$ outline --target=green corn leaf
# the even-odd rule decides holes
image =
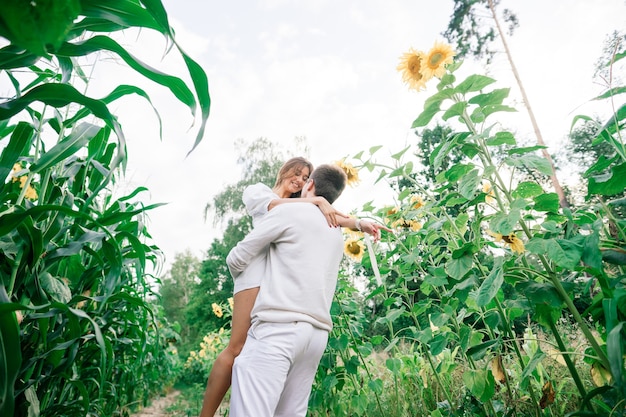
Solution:
[[[86,123],[76,126],[68,136],[60,141],[48,151],[43,154],[35,163],[31,165],[30,170],[36,173],[43,171],[65,160],[70,156],[75,154],[79,150],[85,147],[91,139],[95,137],[101,128],[94,125]]]
[[[131,27],[140,27],[153,29],[165,34],[163,26],[158,23],[153,17],[151,13],[143,7],[138,1],[128,0],[108,0],[105,2],[94,0],[81,0],[82,11],[80,15],[85,16],[86,22],[80,22],[76,25],[74,30],[83,28],[96,29],[108,29],[98,31],[109,32],[116,28],[123,29]],[[106,26],[104,22],[109,22],[110,26]],[[102,27],[97,27],[102,24]]]
[[[22,361],[20,342],[19,328],[14,313],[14,307],[9,311],[4,309],[0,310],[0,411],[0,415],[5,416],[13,416],[15,404],[15,399],[14,388],[20,369]],[[10,306],[10,300],[4,286],[0,284],[0,306]]]
[[[15,45],[11,44],[0,49],[0,69],[8,70],[11,69],[29,67],[39,61],[40,57]]]
[[[130,67],[147,78],[168,88],[174,95],[181,102],[191,109],[192,113],[195,113],[196,104],[194,96],[187,86],[180,78],[168,75],[138,60],[130,54],[120,45],[115,41],[110,38],[103,36],[95,36],[84,41],[73,43],[64,43],[57,52],[58,56],[75,57],[84,56],[98,51],[105,50],[113,52],[120,56]]]
[[[32,142],[34,131],[32,126],[25,122],[19,122],[12,133],[9,143],[3,150],[0,156],[0,184],[3,184],[11,171],[14,165],[18,160],[20,156],[25,155]]]

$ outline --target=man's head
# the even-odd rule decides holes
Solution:
[[[335,165],[324,164],[317,167],[310,176],[302,191],[302,197],[320,196],[325,198],[331,204],[339,197],[345,188],[347,180],[346,174],[344,172],[341,168]]]

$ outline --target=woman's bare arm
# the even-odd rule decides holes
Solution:
[[[277,206],[284,203],[305,202],[311,203],[317,206],[321,211],[325,217],[330,227],[346,227],[348,226],[343,226],[342,221],[350,217],[335,209],[325,198],[317,196],[316,197],[298,198],[280,198],[271,200],[268,206],[268,211]]]

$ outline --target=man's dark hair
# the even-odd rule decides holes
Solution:
[[[339,167],[335,165],[324,164],[317,167],[313,172],[310,177],[314,182],[316,196],[324,197],[331,205],[341,194],[346,186],[347,178],[345,172]]]

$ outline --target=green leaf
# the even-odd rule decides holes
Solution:
[[[470,76],[460,83],[457,86],[454,90],[455,93],[465,94],[470,92],[479,91],[496,81],[492,78],[481,75],[474,74]]]
[[[517,144],[515,138],[511,132],[501,131],[503,132],[497,132],[494,137],[490,137],[485,142],[487,146],[513,145]]]
[[[547,193],[538,195],[534,199],[534,203],[533,209],[537,211],[546,212],[557,213],[560,207],[558,194],[554,193]]]
[[[36,3],[31,3],[18,0],[4,0],[0,9],[1,20],[6,29],[3,34],[14,44],[18,45],[37,55],[44,56],[50,50],[56,49],[65,38],[80,11],[80,0],[66,0],[40,1]]]
[[[620,86],[616,87],[613,87],[609,89],[605,92],[598,96],[592,99],[595,100],[600,100],[613,97],[619,94],[621,94],[626,93],[626,86]]]
[[[152,16],[147,10],[142,7],[139,2],[130,0],[108,0],[104,2],[97,0],[81,0],[82,10],[81,14],[87,18],[76,25],[74,30],[81,30],[86,28],[103,32],[111,32],[131,27],[143,27],[157,30],[162,33],[167,33],[167,28],[163,28]],[[106,27],[97,27],[106,23],[110,25]]]
[[[438,355],[443,352],[446,347],[447,343],[447,339],[445,334],[438,334],[428,343],[430,351],[430,353],[434,356]]]
[[[442,116],[442,119],[445,121],[453,117],[458,116],[460,117],[463,116],[464,112],[467,107],[467,103],[462,101],[461,102],[457,102],[452,105],[446,110]]]
[[[473,264],[473,260],[472,256],[462,256],[464,257],[456,258],[452,259],[447,262],[445,268],[448,275],[457,280],[461,280],[465,275],[471,271]]]
[[[612,167],[609,173],[605,175],[593,176],[589,178],[588,187],[588,197],[595,194],[609,196],[618,194],[626,189],[626,181],[623,179],[626,178],[626,163],[624,163],[619,165]]]
[[[385,363],[386,367],[395,375],[399,374],[402,368],[402,362],[400,359],[396,358],[388,358]]]
[[[412,146],[407,146],[407,147],[400,151],[392,155],[391,154],[391,158],[395,160],[399,160],[411,147]]]
[[[459,193],[466,199],[470,200],[478,193],[481,180],[480,176],[478,174],[478,170],[472,170],[466,175],[462,177],[459,183]]]
[[[534,304],[546,304],[559,309],[562,306],[563,302],[554,286],[548,283],[527,282],[521,282],[516,285],[516,289]]]
[[[480,106],[495,105],[502,104],[503,100],[509,96],[510,88],[504,88],[500,89],[496,89],[488,93],[480,94],[473,97],[468,101],[471,104],[476,104]]]
[[[539,255],[545,255],[559,266],[572,270],[579,266],[583,251],[583,235],[576,238],[567,240],[554,238],[544,239],[536,237],[531,238],[527,243],[525,247],[530,252]]]
[[[4,148],[0,157],[0,184],[3,184],[11,171],[14,165],[22,155],[26,154],[32,142],[34,131],[33,127],[25,122],[19,122],[15,128],[12,134],[8,145]]]
[[[483,358],[488,352],[491,348],[500,346],[501,342],[502,341],[498,338],[492,339],[482,343],[475,345],[471,346],[466,350],[466,354],[470,357],[475,360],[479,360]]]
[[[53,277],[49,272],[42,272],[38,278],[38,280],[43,290],[50,296],[52,300],[66,304],[71,300],[72,296],[71,291],[66,283],[56,277]]]
[[[516,189],[511,194],[516,198],[529,198],[534,197],[540,195],[544,193],[543,189],[540,185],[535,182],[526,181],[520,183]]]
[[[515,148],[507,150],[507,154],[510,155],[521,155],[523,154],[535,152],[537,150],[545,149],[548,147],[546,146],[541,145],[537,145],[535,146],[519,148]]]
[[[72,43],[64,43],[57,52],[58,56],[73,57],[79,57],[104,50],[116,53],[133,69],[149,79],[168,88],[174,95],[181,102],[191,109],[192,113],[195,113],[196,103],[194,96],[187,86],[180,78],[168,75],[138,60],[130,54],[114,40],[108,37],[102,36],[95,36],[82,42]]]
[[[43,154],[35,164],[31,165],[31,171],[35,173],[41,172],[65,160],[70,156],[73,155],[88,144],[90,140],[97,135],[101,128],[95,125],[85,123],[75,127],[68,136],[60,141],[48,151]]]
[[[428,125],[434,116],[440,111],[440,107],[441,103],[434,103],[429,106],[424,108],[423,112],[412,122],[411,128],[416,129],[414,128],[422,127]]]
[[[612,376],[616,382],[618,384],[622,385],[622,389],[624,389],[624,385],[626,381],[624,373],[624,354],[622,347],[624,344],[624,340],[623,327],[625,322],[622,321],[613,328],[609,333],[607,337],[607,354],[609,361]]]
[[[28,67],[35,64],[41,57],[15,45],[11,44],[0,49],[0,69],[10,70],[11,69]]]
[[[479,307],[483,307],[490,303],[500,289],[503,283],[504,274],[502,266],[503,264],[503,257],[498,257],[494,259],[494,266],[487,278],[483,282],[478,290],[476,302]]]
[[[610,249],[602,249],[602,260],[609,263],[616,265],[626,265],[626,249],[618,248],[614,248]]]
[[[540,156],[536,155],[525,155],[522,157],[510,157],[505,159],[505,161],[508,165],[518,167],[525,167],[529,169],[534,169],[545,175],[549,176],[552,175],[552,166],[548,160]]]
[[[519,221],[521,217],[520,210],[512,207],[509,213],[499,212],[494,214],[490,222],[490,229],[494,232],[499,233],[503,235],[508,235],[513,232]]]
[[[22,363],[22,357],[20,341],[19,327],[13,311],[7,311],[3,309],[0,313],[0,415],[7,416],[14,416],[15,398],[14,387],[19,374]],[[4,285],[0,284],[0,306],[8,306],[10,301]]]
[[[495,105],[493,106],[486,106],[482,108],[482,111],[486,117],[497,112],[514,112],[518,111],[514,108],[509,106],[501,105]]]
[[[493,375],[489,372],[485,370],[471,370],[471,369],[464,372],[462,376],[463,381],[472,394],[482,402],[487,402],[495,395],[495,381]]]

